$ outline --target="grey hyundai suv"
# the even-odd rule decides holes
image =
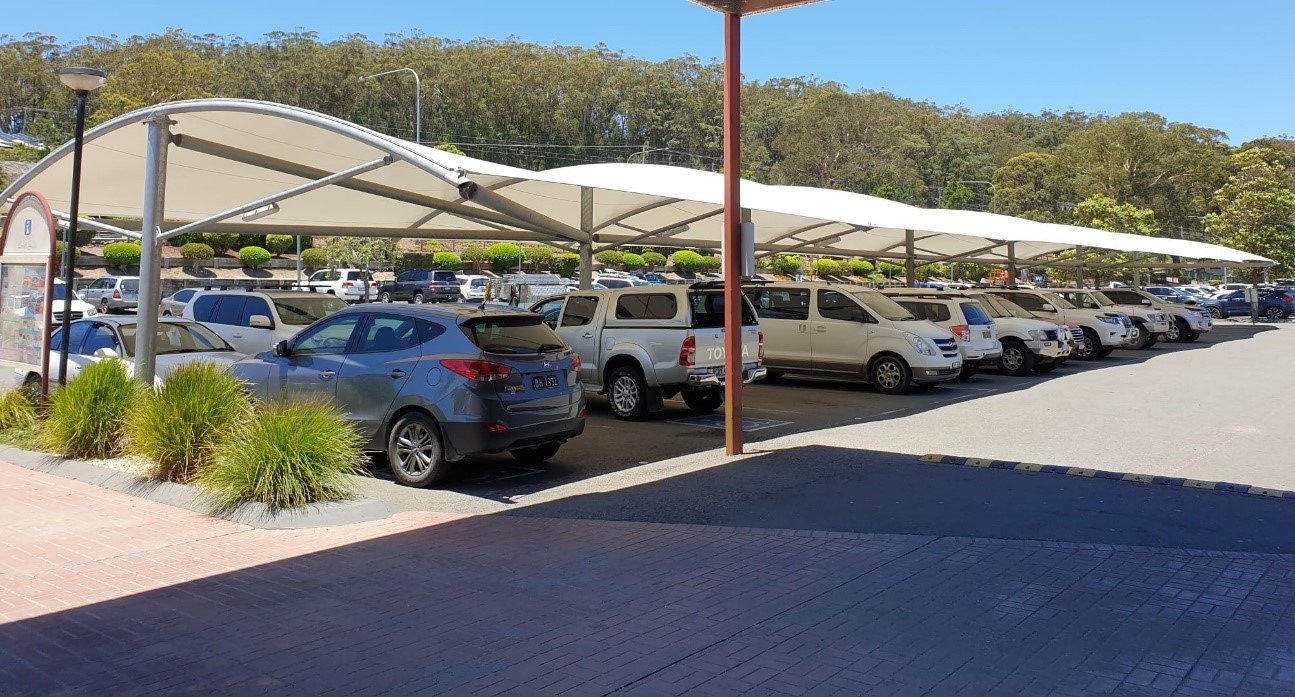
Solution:
[[[579,358],[536,314],[514,310],[480,309],[472,306],[363,304],[348,307],[317,321],[269,352],[236,363],[231,370],[261,400],[329,398],[350,417],[366,441],[365,450],[386,453],[396,478],[407,486],[426,487],[446,475],[450,463],[470,455],[508,451],[521,462],[538,463],[553,457],[565,441],[582,433],[585,425],[584,392],[578,377]]]

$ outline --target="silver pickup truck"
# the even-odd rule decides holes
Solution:
[[[705,283],[690,286],[644,286],[602,291],[575,291],[538,302],[529,309],[543,315],[547,324],[580,355],[579,377],[588,390],[607,395],[610,407],[617,418],[631,420],[643,417],[646,413],[664,410],[664,400],[679,394],[690,409],[703,413],[713,411],[723,403],[725,376],[723,289]],[[766,370],[760,365],[762,338],[754,309],[743,299],[743,383],[749,383],[764,376]]]

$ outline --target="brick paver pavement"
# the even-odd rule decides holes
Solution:
[[[255,529],[0,463],[0,682],[0,694],[607,695],[1274,695],[1295,693],[1295,556],[1161,550],[1037,542],[853,534],[486,516],[465,518],[417,512],[340,528],[281,531]]]

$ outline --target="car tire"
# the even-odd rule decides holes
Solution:
[[[1105,346],[1098,350],[1097,354],[1097,358],[1104,358],[1112,354],[1115,349],[1114,347],[1105,347]]]
[[[109,302],[107,298],[103,298],[100,302],[99,310],[101,314],[111,314],[112,312]]]
[[[518,463],[531,465],[540,464],[549,460],[557,454],[562,444],[563,443],[557,441],[524,448],[515,449],[509,452]]]
[[[1103,348],[1099,338],[1095,331],[1084,326],[1082,330],[1084,337],[1084,348],[1079,351],[1076,355],[1077,358],[1087,361],[1094,360],[1101,357]]]
[[[1147,348],[1151,345],[1151,335],[1146,329],[1145,325],[1138,323],[1134,323],[1132,329],[1135,333],[1133,337],[1126,341],[1123,347],[1133,350],[1143,350]]]
[[[1166,340],[1171,343],[1181,343],[1186,335],[1190,333],[1190,329],[1185,320],[1180,317],[1175,317],[1164,336]]]
[[[1264,312],[1264,317],[1269,321],[1276,321],[1288,319],[1288,313],[1280,307],[1276,306],[1269,306]]]
[[[413,304],[423,304],[425,299],[423,292],[415,292],[412,296],[410,302]]]
[[[870,367],[869,374],[869,379],[873,389],[884,394],[895,395],[905,392],[912,383],[911,370],[903,360],[895,356],[886,355],[875,360]]]
[[[1194,342],[1199,339],[1201,333],[1193,331],[1184,335],[1183,341],[1186,343]]]
[[[1034,365],[1033,370],[1036,373],[1046,373],[1051,372],[1061,365],[1062,361],[1053,361],[1051,362],[1039,362]]]
[[[647,385],[640,369],[635,365],[626,365],[616,369],[610,376],[607,389],[607,398],[614,415],[621,420],[637,420],[643,417],[647,410]]]
[[[1029,375],[1033,370],[1036,363],[1036,357],[1024,343],[1018,340],[1010,339],[1002,342],[1002,353],[999,359],[998,366],[1003,373],[1014,376],[1022,376]]]
[[[690,410],[699,414],[711,413],[720,407],[724,401],[724,389],[706,389],[704,390],[684,390],[681,394],[683,400]]]
[[[1217,307],[1213,306],[1209,306],[1207,309],[1208,314],[1214,319],[1221,319],[1225,317],[1225,315],[1221,309]]]
[[[412,487],[421,488],[426,487],[444,477],[449,469],[438,427],[431,418],[420,412],[409,412],[400,417],[393,426],[388,436],[387,455],[393,474],[399,483]]]
[[[379,293],[378,298],[379,302],[384,303],[392,303],[392,297],[390,292],[384,290]]]
[[[785,373],[781,371],[767,370],[764,381],[777,381],[783,379]]]

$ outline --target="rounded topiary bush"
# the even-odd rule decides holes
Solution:
[[[718,256],[702,256],[705,271],[711,273],[716,273],[720,271],[722,267],[722,258]]]
[[[524,257],[523,251],[518,245],[510,243],[500,243],[489,246],[486,251],[487,258],[500,270],[508,270],[518,268]]]
[[[550,266],[554,255],[554,248],[542,245],[535,245],[522,248],[526,261],[534,265],[535,268],[546,267]]]
[[[186,259],[195,262],[195,267],[198,261],[208,260],[214,257],[214,251],[209,245],[199,242],[191,242],[180,248],[180,255]]]
[[[458,270],[462,265],[462,260],[459,255],[453,252],[444,251],[434,252],[433,259],[433,267],[439,269],[447,269]]]
[[[179,366],[169,374],[161,387],[154,392],[146,394],[142,401],[131,413],[127,420],[130,450],[149,459],[154,464],[149,476],[157,479],[181,482],[188,481],[210,461],[216,444],[242,419],[250,415],[250,405],[241,383],[221,367],[209,362],[198,361]]]
[[[311,248],[303,251],[300,257],[303,266],[310,269],[319,269],[327,267],[329,263],[328,255],[323,249]]]
[[[188,244],[198,242],[202,242],[203,237],[203,233],[197,232],[188,232],[179,234],[169,238],[165,241],[169,246],[181,248]]]
[[[295,237],[287,235],[267,235],[265,241],[265,246],[267,250],[273,254],[277,255],[286,253],[295,249],[296,243]]]
[[[269,251],[263,248],[255,246],[242,247],[239,253],[239,257],[244,266],[253,269],[257,269],[265,265],[271,261],[272,257]]]
[[[594,254],[594,259],[600,263],[608,267],[615,267],[620,266],[623,262],[623,253],[617,250],[607,249]]]
[[[820,258],[814,262],[814,270],[816,274],[820,276],[827,275],[834,275],[842,273],[843,269],[841,263],[836,260],[828,258]]]
[[[318,502],[351,498],[356,490],[348,475],[364,474],[361,437],[330,401],[272,402],[259,409],[249,418],[241,420],[216,448],[211,462],[200,471],[195,480],[217,511],[230,510],[246,502],[260,502],[274,509],[294,508]]]
[[[555,256],[551,263],[551,270],[560,276],[565,278],[569,278],[575,275],[578,271],[580,267],[580,255],[572,253],[563,253]]]
[[[772,270],[777,274],[785,276],[793,276],[800,272],[803,263],[800,257],[792,255],[778,255],[773,260],[771,266]]]
[[[87,366],[61,388],[52,392],[46,421],[38,434],[38,442],[42,447],[67,457],[78,458],[102,458],[116,456],[124,450],[127,415],[142,397],[143,386],[130,377],[124,363],[117,359],[108,359]]]
[[[466,245],[460,252],[461,261],[475,265],[490,259],[486,249],[478,245]]]
[[[855,259],[850,261],[847,266],[850,273],[855,276],[865,277],[873,273],[874,269],[873,265],[869,262],[864,260]]]
[[[706,268],[705,258],[696,252],[688,250],[682,250],[674,253],[670,258],[676,270],[691,273],[698,273]]]
[[[667,260],[666,256],[658,252],[648,251],[643,254],[642,257],[646,266],[655,268],[662,267],[666,264]]]
[[[633,271],[642,269],[646,264],[643,256],[635,253],[625,253],[622,258],[622,264],[626,270]]]
[[[142,248],[138,243],[126,242],[118,242],[106,245],[103,249],[103,256],[106,263],[115,267],[126,267],[138,265],[142,254]]]
[[[203,233],[202,241],[210,245],[218,254],[223,253],[232,248],[238,243],[239,235],[236,233]]]

